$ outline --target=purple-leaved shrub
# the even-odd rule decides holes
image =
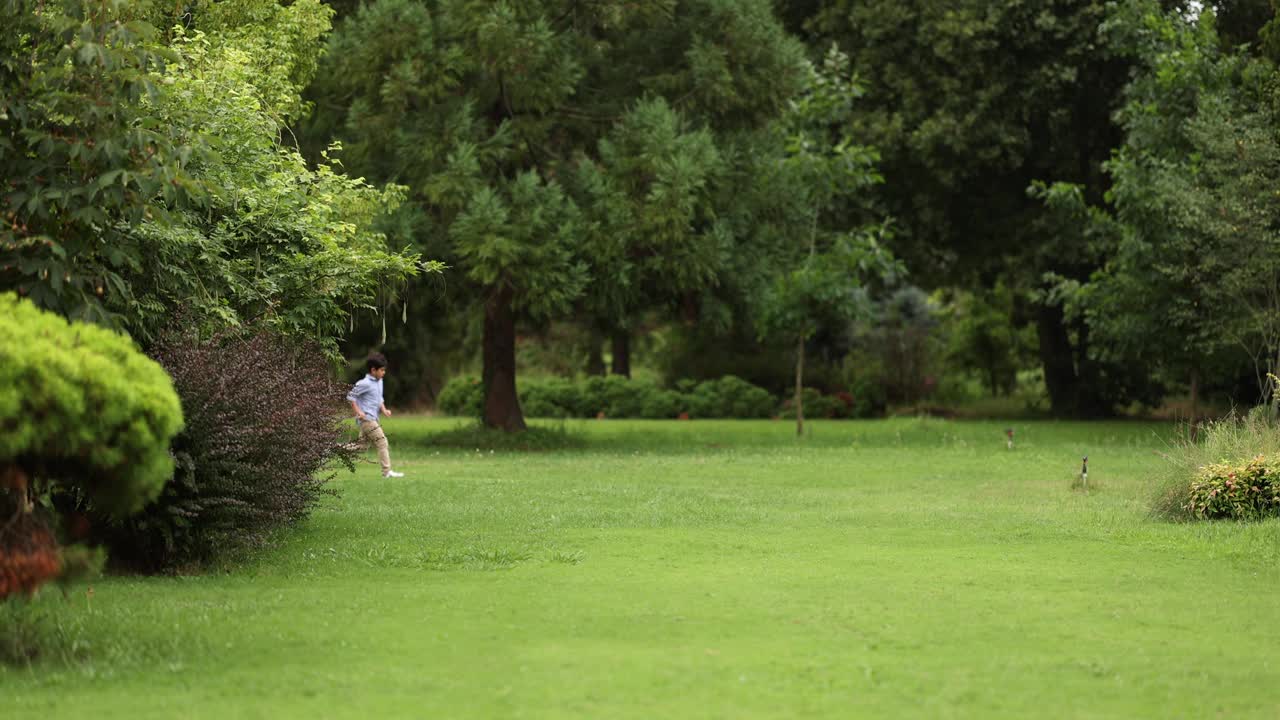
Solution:
[[[262,329],[244,334],[225,334],[203,340],[178,333],[162,338],[150,353],[171,375],[185,412],[186,426],[172,444],[176,470],[160,497],[137,515],[109,526],[106,534],[113,562],[147,572],[168,571],[221,558],[235,552],[264,544],[273,531],[304,518],[323,493],[337,461],[350,465],[351,453],[341,447],[340,403],[348,387],[337,381],[319,349]]]

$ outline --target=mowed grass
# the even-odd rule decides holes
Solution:
[[[574,448],[531,452],[429,446],[458,421],[396,417],[386,423],[401,480],[382,480],[371,463],[335,482],[340,492],[274,548],[225,573],[179,578],[106,578],[68,598],[49,591],[32,608],[55,647],[32,666],[0,669],[0,717],[240,718],[1071,717],[1280,717],[1280,523],[1178,525],[1149,518],[1149,497],[1164,466],[1171,426],[1135,423],[1020,423],[1015,451],[1005,449],[1002,423],[908,419],[814,423],[802,439],[787,422],[575,422],[561,427]],[[1084,454],[1090,455],[1090,493],[1071,489]]]

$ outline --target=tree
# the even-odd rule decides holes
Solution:
[[[190,176],[191,159],[204,148],[187,143],[180,128],[151,122],[148,101],[162,93],[161,74],[176,55],[164,47],[155,28],[138,18],[136,11],[117,3],[93,4],[7,0],[0,8],[0,22],[7,28],[0,41],[0,158],[7,180],[0,199],[0,288],[16,290],[39,305],[70,317],[122,325],[121,306],[133,302],[128,276],[148,250],[130,231],[146,222],[167,222],[170,208],[196,203],[202,191]]]
[[[630,335],[633,322],[644,309],[671,304],[714,283],[723,267],[722,255],[733,242],[715,222],[714,188],[724,168],[713,134],[708,128],[695,129],[661,97],[642,99],[599,141],[595,158],[582,154],[570,181],[579,205],[589,214],[583,245],[591,279],[579,303],[584,315],[612,340],[613,373],[630,377]]]
[[[787,153],[782,159],[783,171],[792,182],[793,197],[802,219],[793,236],[804,254],[794,269],[780,273],[765,302],[761,326],[764,334],[788,335],[796,347],[794,400],[798,435],[803,433],[803,380],[806,343],[823,327],[846,326],[869,309],[869,299],[863,287],[868,281],[888,279],[901,270],[878,240],[886,233],[884,227],[851,233],[833,225],[831,215],[834,206],[849,195],[866,189],[881,180],[874,166],[876,155],[870,148],[856,144],[849,134],[849,119],[855,99],[863,93],[850,73],[848,58],[833,45],[820,69],[810,67],[808,89],[793,102],[779,129],[787,136]]]
[[[1164,13],[1155,2],[1137,0],[1122,5],[1114,29],[1141,64],[1126,92],[1127,102],[1120,116],[1127,138],[1106,167],[1114,181],[1108,208],[1088,207],[1075,186],[1055,186],[1044,193],[1052,206],[1070,212],[1108,248],[1109,261],[1084,284],[1066,283],[1062,289],[1072,311],[1086,319],[1096,340],[1095,353],[1124,354],[1189,381],[1194,414],[1202,378],[1233,364],[1231,356],[1241,351],[1256,369],[1261,397],[1275,394],[1274,375],[1280,364],[1280,261],[1274,230],[1280,215],[1273,189],[1280,183],[1280,140],[1274,128],[1280,116],[1272,94],[1280,79],[1270,61],[1252,59],[1240,52],[1223,50],[1211,12],[1194,19],[1177,12]]]
[[[1082,185],[1090,201],[1100,201],[1108,183],[1101,166],[1122,136],[1110,117],[1118,107],[1131,63],[1097,32],[1107,19],[1107,4],[1101,0],[1063,2],[1012,0],[948,2],[937,0],[826,0],[800,24],[816,51],[835,40],[862,72],[866,93],[852,117],[857,138],[879,150],[885,182],[874,194],[896,226],[893,247],[921,285],[990,288],[1000,281],[1031,302],[1040,341],[1040,357],[1054,410],[1062,414],[1099,414],[1126,397],[1106,397],[1107,377],[1121,371],[1089,356],[1087,327],[1071,323],[1046,289],[1045,272],[1084,281],[1099,261],[1078,236],[1056,224],[1042,203],[1026,193],[1036,179],[1069,181]]]
[[[259,321],[291,333],[317,336],[331,349],[352,310],[421,269],[413,255],[387,253],[383,236],[371,229],[373,218],[398,203],[399,189],[378,190],[326,166],[310,171],[297,152],[280,143],[283,122],[301,110],[300,89],[314,70],[320,36],[328,27],[328,8],[313,0],[282,6],[271,0],[237,0],[225,3],[198,2],[181,11],[186,22],[164,36],[146,21],[171,22],[177,19],[148,4],[9,1],[3,9],[18,31],[0,41],[3,126],[0,157],[11,179],[0,200],[8,221],[0,231],[0,288],[11,288],[62,314],[124,328],[146,342],[168,321],[172,308],[184,307],[189,321],[213,328]]]
[[[403,222],[404,240],[460,268],[471,283],[459,292],[482,298],[486,425],[513,431],[524,427],[515,387],[514,345],[517,319],[543,320],[566,311],[584,292],[596,294],[579,306],[620,326],[636,309],[636,299],[689,286],[673,273],[690,271],[704,285],[719,268],[729,239],[709,228],[702,200],[715,155],[702,132],[748,131],[776,117],[800,80],[801,47],[782,32],[765,0],[723,0],[578,3],[561,0],[516,3],[500,2],[377,0],[341,21],[312,92],[317,112],[300,130],[313,154],[335,137],[343,141],[343,163],[369,177],[409,185],[413,216]],[[674,157],[664,138],[697,150],[691,157]],[[534,237],[524,223],[550,230]]]

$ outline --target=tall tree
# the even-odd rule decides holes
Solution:
[[[13,2],[0,6],[0,16],[15,32],[0,40],[0,158],[9,180],[0,199],[7,221],[0,229],[0,288],[11,288],[60,313],[123,327],[145,342],[181,306],[191,321],[221,326],[257,322],[319,339],[333,349],[351,311],[419,269],[414,256],[386,252],[384,238],[372,229],[372,218],[398,202],[399,189],[378,190],[326,166],[311,171],[298,153],[279,141],[283,123],[302,109],[300,90],[313,73],[321,36],[329,25],[329,10],[316,0],[304,0],[284,7],[273,0],[192,3],[175,18],[172,8],[143,3]]]
[[[863,73],[867,93],[854,116],[858,138],[879,149],[885,182],[876,195],[897,224],[895,248],[921,284],[993,286],[998,279],[1034,299],[1042,365],[1055,412],[1096,415],[1124,398],[1107,397],[1107,389],[1123,386],[1107,379],[1123,370],[1089,357],[1086,325],[1070,322],[1043,282],[1045,272],[1085,280],[1098,262],[1078,236],[1064,231],[1026,190],[1037,178],[1080,183],[1091,200],[1100,200],[1108,184],[1101,165],[1122,136],[1112,121],[1131,62],[1108,46],[1098,31],[1107,18],[1107,4],[1101,0],[962,0],[828,0],[804,23],[812,47],[820,49],[835,40]]]
[[[873,165],[878,157],[872,149],[857,143],[849,133],[849,118],[862,90],[851,73],[848,57],[832,46],[819,67],[810,67],[805,92],[794,101],[777,128],[787,144],[779,166],[788,179],[799,222],[791,225],[793,259],[775,279],[774,286],[764,300],[760,326],[763,334],[786,338],[795,348],[794,399],[798,436],[804,432],[803,388],[806,345],[820,329],[844,327],[871,310],[865,284],[890,279],[902,270],[879,241],[885,234],[884,227],[848,230],[835,210],[847,197],[867,190],[882,179]]]
[[[1211,10],[1199,17],[1164,11],[1152,0],[1133,0],[1117,5],[1116,43],[1128,46],[1140,65],[1126,92],[1127,102],[1120,115],[1127,137],[1107,167],[1115,183],[1106,208],[1086,207],[1076,186],[1056,186],[1046,192],[1052,206],[1071,212],[1107,246],[1108,262],[1084,284],[1067,283],[1062,288],[1072,310],[1086,319],[1097,342],[1096,352],[1128,355],[1189,382],[1194,407],[1202,379],[1244,362],[1256,367],[1260,397],[1273,397],[1280,357],[1280,250],[1275,233],[1280,217],[1275,189],[1280,183],[1280,110],[1274,98],[1280,79],[1273,64],[1224,47]]]
[[[513,431],[524,427],[515,387],[514,345],[517,316],[545,317],[566,311],[586,287],[594,312],[621,323],[635,307],[629,287],[682,287],[674,273],[688,271],[706,283],[728,239],[710,234],[700,202],[716,153],[701,130],[745,131],[776,117],[799,83],[802,50],[776,23],[766,0],[722,0],[577,3],[566,0],[507,2],[377,0],[341,21],[313,91],[317,112],[301,131],[313,149],[334,137],[344,142],[344,164],[366,176],[409,185],[416,216],[410,226],[419,246],[461,268],[484,303],[485,424]],[[525,224],[559,223],[561,217],[574,228],[531,235]],[[673,157],[667,139],[692,152]],[[523,207],[512,212],[518,194]]]

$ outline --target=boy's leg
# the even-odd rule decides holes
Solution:
[[[384,432],[379,424],[372,423],[362,424],[362,432],[365,426],[371,426],[368,437],[376,447],[383,474],[387,474],[391,469],[391,464],[389,452],[389,446]]]
[[[363,452],[369,447],[370,441],[366,428],[366,426],[370,424],[359,420],[358,425],[359,428],[357,440],[353,442],[342,444],[344,449],[355,452]]]

